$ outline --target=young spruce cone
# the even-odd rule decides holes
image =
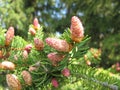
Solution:
[[[9,90],[22,90],[21,84],[16,75],[12,74],[8,74],[6,76],[6,80],[9,88],[11,89]]]
[[[28,58],[28,54],[27,50],[24,50],[22,54],[23,54],[23,58],[26,59]]]
[[[56,88],[59,86],[58,82],[56,78],[52,78],[52,82],[51,80],[52,85]]]
[[[35,29],[31,28],[29,28],[29,31],[32,36],[35,36],[36,32]]]
[[[34,44],[36,49],[38,50],[42,50],[44,48],[44,44],[43,41],[37,38],[34,38]]]
[[[62,55],[55,52],[51,53],[50,53],[46,56],[51,60],[52,64],[56,66],[57,63],[63,59],[65,55]]]
[[[71,46],[68,42],[67,44],[67,41],[55,38],[47,38],[46,41],[47,44],[53,48],[59,51],[65,52],[69,52],[71,50]]]
[[[3,53],[0,49],[0,59],[4,58],[3,57]]]
[[[67,68],[66,68],[62,70],[62,74],[67,77],[71,76],[70,75],[70,70]]]
[[[32,48],[32,44],[29,44],[25,46],[24,50],[26,50],[29,54]]]
[[[79,18],[75,16],[74,15],[71,19],[71,28],[70,26],[71,32],[71,36],[72,40],[76,42],[80,42],[84,36],[84,29],[82,24]]]
[[[37,30],[40,28],[40,25],[37,18],[34,18],[33,25],[34,25],[34,29]]]
[[[10,70],[14,70],[15,68],[15,64],[9,61],[3,61],[0,65],[1,68],[3,69]]]
[[[27,71],[23,70],[25,71],[21,71],[23,72],[21,73],[26,85],[32,85],[32,79],[31,74]]]
[[[8,46],[9,46],[11,42],[14,37],[14,28],[13,27],[9,27],[8,31],[6,33],[5,45]]]

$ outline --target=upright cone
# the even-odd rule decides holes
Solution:
[[[47,44],[53,48],[59,51],[65,52],[69,52],[71,49],[70,43],[69,45],[67,42],[67,41],[55,38],[47,38],[46,41]]]
[[[29,44],[25,46],[24,50],[25,50],[29,53],[30,52],[32,48],[32,44]]]
[[[16,75],[12,74],[8,74],[6,76],[6,80],[9,88],[11,89],[9,90],[22,90],[21,84]]]
[[[0,49],[0,59],[4,58],[3,57],[3,53]]]
[[[29,28],[29,31],[32,36],[35,36],[36,34],[36,33],[35,29],[31,28]]]
[[[14,37],[14,28],[13,27],[9,27],[8,31],[6,33],[5,45],[8,46],[10,45],[12,40]]]
[[[66,77],[69,77],[70,75],[70,70],[67,68],[66,68],[62,70],[62,74]]]
[[[50,60],[54,66],[56,66],[58,62],[59,62],[63,59],[65,55],[62,55],[55,52],[51,53],[50,52],[47,56]]]
[[[54,87],[57,88],[59,86],[58,82],[56,78],[53,78],[51,82]]]
[[[72,40],[76,42],[80,42],[84,36],[84,29],[82,23],[78,17],[77,16],[73,16],[71,19],[71,28],[70,26],[71,32],[71,36]]]
[[[9,61],[4,61],[0,64],[2,69],[10,70],[14,70],[15,68],[15,64]]]
[[[37,38],[34,38],[34,44],[36,49],[38,50],[42,50],[44,47],[43,41]]]
[[[24,70],[25,71],[21,71],[23,72],[21,73],[26,85],[32,85],[32,77],[30,73],[28,71]]]
[[[33,23],[35,31],[36,29],[37,31],[40,27],[40,25],[37,18],[34,18]]]

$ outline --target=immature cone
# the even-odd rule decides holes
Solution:
[[[21,73],[26,85],[32,85],[32,79],[31,74],[27,71],[23,70],[25,71],[21,71],[23,72]]]
[[[9,90],[22,90],[21,84],[16,75],[12,74],[8,74],[6,76],[6,80],[9,88],[11,89]]]
[[[8,31],[6,33],[5,45],[8,46],[9,46],[11,42],[14,37],[14,28],[13,27],[9,27]]]
[[[32,44],[29,44],[25,46],[24,50],[25,50],[29,53],[30,52],[32,48]]]
[[[30,72],[37,70],[38,68],[34,66],[30,66],[29,69]]]
[[[3,54],[1,50],[0,51],[0,59],[4,58],[3,57]]]
[[[34,38],[34,44],[36,49],[38,50],[42,50],[44,48],[44,44],[43,41],[37,38]]]
[[[70,26],[71,32],[71,36],[72,40],[76,42],[80,42],[84,36],[84,29],[82,24],[79,18],[75,16],[74,15],[71,19],[71,28]]]
[[[15,64],[9,61],[3,61],[1,64],[1,68],[3,69],[10,70],[14,70],[15,68]]]
[[[59,54],[55,52],[53,53],[49,53],[47,56],[51,61],[53,64],[54,65],[58,64],[56,63],[60,61],[64,58],[65,55],[63,55]]]
[[[28,54],[27,50],[24,50],[23,53],[23,58],[26,59],[28,58]]]
[[[116,65],[116,70],[119,71],[120,71],[120,62],[117,62]]]
[[[62,70],[62,74],[67,77],[70,76],[70,70],[67,68],[66,68]]]
[[[97,49],[97,50],[93,48],[90,48],[91,53],[93,54],[94,58],[98,58],[101,54],[101,49]]]
[[[40,28],[40,25],[37,18],[34,18],[33,25],[34,25],[34,29],[36,29],[36,30]]]
[[[86,63],[89,67],[91,64],[90,60],[86,60]]]
[[[35,29],[31,28],[29,28],[29,31],[31,35],[35,36],[36,32]]]
[[[57,88],[58,86],[59,85],[57,80],[55,79],[57,78],[53,78],[51,82],[54,87]]]
[[[59,39],[55,38],[47,38],[46,41],[47,44],[53,48],[59,51],[65,52],[69,52],[71,49],[71,45],[69,44],[64,40]]]
[[[18,60],[18,56],[16,55],[14,55],[14,60]]]

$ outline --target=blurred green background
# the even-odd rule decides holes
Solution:
[[[20,35],[25,38],[27,37],[27,34],[29,26],[32,22],[35,16],[39,19],[40,25],[44,25],[44,31],[50,33],[54,33],[58,32],[62,34],[65,29],[70,27],[70,20],[73,15],[75,15],[79,17],[83,23],[83,25],[85,28],[85,34],[90,36],[91,38],[91,42],[90,40],[89,45],[90,47],[101,48],[102,52],[102,57],[101,55],[102,60],[100,65],[104,67],[104,68],[108,68],[112,66],[115,63],[120,61],[120,1],[118,0],[0,0],[0,23],[1,27],[6,28],[10,26],[14,26],[16,35]]]

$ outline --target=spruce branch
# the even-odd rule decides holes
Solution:
[[[103,86],[113,90],[118,90],[120,81],[119,82],[119,77],[115,77],[114,74],[110,75],[112,74],[107,71],[102,69],[97,69],[84,65],[81,64],[77,65],[79,64],[75,65],[73,63],[70,67],[74,68],[73,73],[72,71],[73,75],[73,79],[75,75],[75,79],[76,78],[72,83],[78,82],[81,78],[86,79],[89,81],[94,81],[92,82],[97,83]]]
[[[0,38],[1,39],[0,43],[1,48],[0,51],[6,53],[2,55],[6,57],[5,59],[5,63],[4,64],[4,59],[5,58],[1,57],[0,69],[1,73],[0,74],[5,74],[8,86],[16,90],[21,90],[21,85],[24,90],[30,89],[34,89],[36,90],[45,88],[43,89],[54,88],[52,89],[58,88],[64,86],[64,84],[69,84],[78,82],[83,81],[80,83],[86,82],[85,85],[89,85],[84,88],[90,87],[88,86],[90,85],[89,81],[93,82],[93,84],[97,86],[102,88],[106,87],[117,90],[118,86],[118,78],[112,78],[108,73],[101,73],[105,70],[102,70],[102,72],[98,72],[98,69],[93,68],[86,65],[85,60],[88,60],[83,56],[86,54],[88,59],[89,53],[87,54],[89,47],[88,48],[87,43],[90,39],[89,37],[84,35],[84,29],[82,23],[77,16],[73,16],[71,20],[71,27],[65,30],[65,31],[61,36],[60,38],[52,37],[47,37],[47,38],[44,36],[43,29],[38,22],[37,18],[35,18],[33,22],[34,23],[29,26],[28,35],[28,39],[25,40],[25,39],[19,36],[15,36],[13,35],[14,31],[8,33],[6,39],[4,35],[5,33],[6,32],[2,32]],[[6,45],[1,43],[1,42],[6,41],[7,41],[7,47]],[[92,53],[93,57],[94,55],[96,59],[96,54]],[[17,80],[16,87],[13,86]],[[8,52],[9,56],[6,55]],[[10,76],[11,80],[8,78]],[[28,81],[27,79],[26,77],[28,77]],[[10,81],[13,80],[12,82]]]

